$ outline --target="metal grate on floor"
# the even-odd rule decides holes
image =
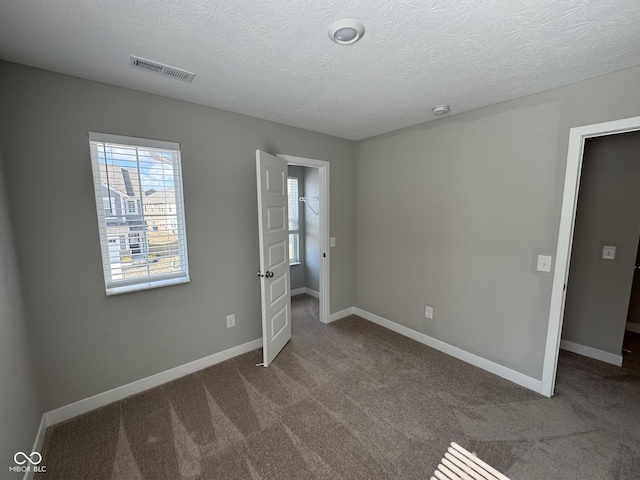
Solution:
[[[437,468],[430,480],[509,480],[508,478],[480,459],[475,454],[471,453],[456,443],[452,442]]]

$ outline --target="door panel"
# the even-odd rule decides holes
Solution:
[[[286,207],[267,207],[267,231],[270,233],[276,233],[282,231],[284,231],[286,223]],[[270,194],[274,194],[274,192],[267,192]],[[287,194],[285,190],[285,197]]]
[[[266,193],[271,193],[280,194],[286,191],[285,187],[286,171],[280,171],[279,167],[274,168],[266,165],[264,170],[266,189]],[[277,158],[275,157],[271,156],[273,158]],[[286,164],[285,167],[286,170]]]
[[[269,296],[270,300],[270,306],[274,305],[281,300],[283,296],[287,295],[288,293],[286,286],[288,279],[288,275],[283,275],[278,278],[273,280],[270,285],[270,292]]]
[[[271,322],[272,341],[277,339],[280,334],[286,336],[286,330],[288,326],[290,332],[290,323],[289,319],[290,315],[290,311],[288,305],[286,305],[272,317]],[[288,341],[288,339],[284,342]]]
[[[288,250],[287,241],[283,241],[281,242],[277,242],[273,244],[268,246],[268,267],[267,269],[272,271],[276,268],[281,266],[288,258],[287,252]]]
[[[287,166],[286,161],[261,151],[256,151],[256,158],[259,228],[260,271],[263,338],[263,364],[266,368],[275,358],[291,337],[291,318],[290,275],[288,257],[288,217]]]

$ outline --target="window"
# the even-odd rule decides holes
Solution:
[[[126,203],[126,213],[129,214],[137,214],[138,212],[137,205],[137,201],[135,200],[127,200]]]
[[[299,249],[299,208],[298,185],[298,178],[292,177],[288,177],[288,197],[289,219],[289,260],[291,264],[300,262]]]
[[[95,133],[90,133],[89,138],[106,292],[110,295],[180,283],[189,282],[186,237],[179,143],[175,143]],[[166,205],[173,205],[175,226],[173,230],[160,230],[152,225],[166,215],[153,213],[155,204],[162,208]],[[116,205],[124,210],[118,215],[115,210]]]
[[[142,249],[141,244],[142,244],[141,235],[139,234],[129,234],[129,248],[131,252],[131,254],[138,254],[142,253]]]
[[[117,215],[116,211],[115,200],[116,202],[115,196],[110,196],[112,197],[106,196],[108,197],[103,197],[103,204],[105,212],[105,217],[114,217]]]

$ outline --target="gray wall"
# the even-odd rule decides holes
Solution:
[[[562,339],[620,355],[622,347],[640,231],[640,132],[587,139],[585,147],[566,300]],[[602,249],[604,245],[616,246],[616,260],[602,260]]]
[[[22,301],[14,244],[9,223],[9,211],[2,166],[2,154],[0,153],[0,373],[0,465],[6,475],[6,469],[15,464],[13,458],[17,451],[30,452],[33,444],[43,411],[41,406],[32,356],[32,349],[29,343],[28,332]]]
[[[306,287],[314,291],[319,292],[320,261],[319,228],[319,217],[314,214],[308,206],[304,205],[305,213],[304,221],[305,225],[305,283]],[[304,168],[304,174],[305,196],[312,197],[319,197],[319,170],[316,168]],[[310,205],[317,211],[319,207],[319,200],[309,200]]]
[[[291,290],[305,287],[305,278],[304,257],[305,253],[304,228],[304,205],[299,201],[299,254],[300,264],[296,265],[291,265],[290,269],[291,273],[291,277],[290,286]],[[298,192],[299,196],[304,196],[304,167],[290,165],[288,168],[288,176],[298,178]]]
[[[536,378],[540,378],[550,299],[551,275],[534,272],[536,253],[555,253],[569,128],[637,115],[640,110],[640,67],[462,114],[354,144],[344,140],[231,113],[2,62],[0,68],[0,142],[3,148],[9,204],[32,339],[31,345],[43,392],[43,406],[46,411],[260,337],[260,324],[255,177],[254,149],[331,161],[331,236],[337,237],[337,247],[331,249],[331,312],[355,305]],[[188,242],[193,283],[106,298],[104,291],[87,137],[88,130],[181,142],[182,147]],[[7,307],[11,329],[25,324],[12,293]],[[435,306],[434,321],[423,319],[424,303]],[[225,315],[237,314],[237,327],[226,330]],[[39,407],[26,404],[9,412],[39,412]],[[15,284],[15,274],[8,271],[9,284]],[[28,379],[23,392],[36,387]],[[24,356],[25,342],[15,351]]]
[[[357,231],[356,306],[540,380],[550,304],[552,275],[535,272],[535,256],[539,253],[555,254],[570,127],[635,116],[640,110],[640,96],[636,93],[640,80],[639,67],[446,118],[359,143],[357,179]],[[435,306],[434,320],[423,319],[425,303]]]
[[[331,312],[336,312],[354,304],[355,242],[355,144],[349,141],[210,108],[3,62],[0,66],[0,139],[3,148],[14,229],[29,321],[33,328],[33,345],[46,411],[261,337],[259,282],[255,274],[258,264],[255,149],[331,161],[331,231],[343,238],[344,248],[332,250]],[[87,131],[105,132],[181,143],[191,283],[164,288],[107,297],[104,292]],[[236,328],[226,329],[225,315],[236,313]]]

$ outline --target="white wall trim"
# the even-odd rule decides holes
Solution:
[[[461,349],[434,338],[421,333],[379,316],[356,307],[354,307],[354,314],[359,316],[374,323],[389,329],[456,358],[494,374],[519,385],[539,393],[541,388],[541,381]]]
[[[334,313],[330,315],[329,319],[329,323],[346,317],[354,314],[354,307],[349,307],[347,308],[342,310]]]
[[[291,296],[296,296],[302,294],[307,294],[314,297],[319,299],[320,298],[320,294],[319,292],[306,287],[302,287],[291,290]]]
[[[640,324],[636,323],[628,322],[626,324],[626,330],[637,333],[640,333]]]
[[[330,312],[331,308],[330,293],[330,224],[330,161],[312,159],[288,155],[278,154],[277,156],[284,159],[288,165],[295,165],[313,168],[317,168],[319,175],[319,190],[320,194],[319,205],[319,245],[321,256],[320,261],[319,284],[319,320],[324,323],[329,323]]]
[[[640,130],[640,116],[630,118],[591,125],[576,127],[570,129],[560,221],[558,236],[546,342],[543,364],[542,383],[541,394],[550,397],[554,393],[558,356],[560,344],[566,293],[565,286],[568,279],[576,211],[584,151],[584,142],[588,138]]]
[[[260,338],[211,355],[130,383],[70,404],[45,413],[43,420],[48,427],[77,416],[163,384],[251,351],[262,347],[262,338]]]
[[[568,341],[563,339],[560,343],[560,349],[575,353],[601,361],[618,366],[622,366],[623,360],[622,355],[618,355],[608,352],[591,347]]]
[[[43,414],[37,431],[36,436],[33,447],[31,452],[35,452],[42,453],[42,447],[44,442],[46,431],[49,426],[47,422],[46,416],[47,415]],[[31,480],[35,477],[35,472],[31,471],[27,471],[24,475],[23,480]],[[46,462],[42,465],[46,467]]]
[[[305,293],[309,295],[319,299],[320,298],[320,294],[319,292],[306,287],[305,288]]]

